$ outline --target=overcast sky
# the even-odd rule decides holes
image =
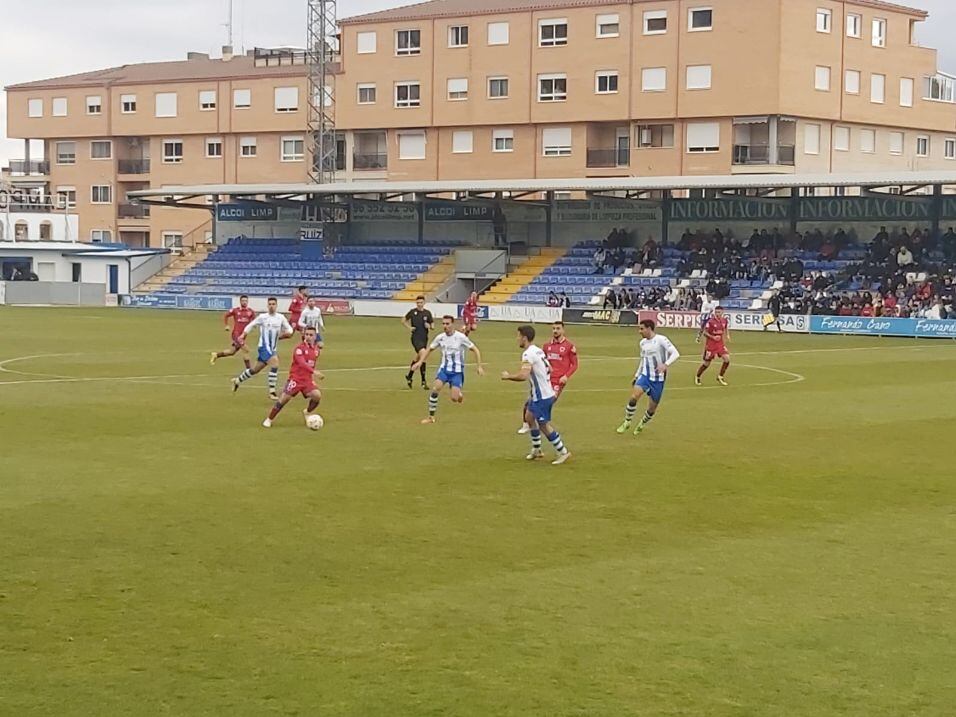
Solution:
[[[138,62],[184,59],[188,50],[216,53],[225,42],[228,0],[42,0],[36,1],[0,0],[0,86]],[[234,34],[236,47],[305,46],[306,0],[234,0],[235,12]],[[956,44],[949,42],[956,23],[956,0],[910,0],[908,4],[931,11],[931,19],[921,26],[920,41],[924,45],[941,49],[940,69],[956,72]],[[339,0],[338,13],[343,17],[408,3],[410,0]],[[6,165],[7,159],[23,157],[22,141],[6,139],[6,98],[0,95],[0,165]],[[82,28],[96,28],[93,36]]]

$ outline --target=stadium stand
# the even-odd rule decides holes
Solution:
[[[561,248],[545,248],[538,249],[538,254],[530,256],[516,269],[490,287],[482,296],[482,303],[499,304],[512,302],[519,303],[528,303],[516,301],[515,297],[531,284],[535,283],[541,276],[549,271],[565,254],[565,249]]]

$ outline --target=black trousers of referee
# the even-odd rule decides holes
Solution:
[[[417,336],[413,334],[411,338],[411,343],[415,352],[415,356],[410,364],[411,367],[418,359],[421,351],[428,347],[428,339],[427,335],[423,336]],[[419,369],[422,383],[426,383],[426,364],[423,362]],[[409,370],[406,376],[406,380],[410,381],[413,376],[412,370]]]

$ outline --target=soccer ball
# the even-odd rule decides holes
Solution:
[[[307,417],[306,422],[307,427],[312,430],[318,430],[322,428],[324,424],[324,420],[320,415],[316,414],[312,414]]]

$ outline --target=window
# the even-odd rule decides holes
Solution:
[[[854,70],[846,70],[845,75],[845,92],[848,94],[860,94],[861,75],[860,71]]]
[[[221,158],[223,155],[223,141],[221,137],[213,137],[211,138],[206,138],[205,143],[205,154],[206,158]]]
[[[468,95],[468,82],[467,78],[451,78],[447,80],[447,94],[449,100],[454,101],[466,100]]]
[[[544,47],[567,45],[568,31],[567,20],[563,18],[556,19],[547,19],[539,21],[539,46]]]
[[[862,16],[858,14],[852,13],[846,16],[846,36],[853,38],[861,38],[862,32]]]
[[[43,99],[28,99],[28,117],[33,118],[38,118],[43,117]]]
[[[280,113],[298,112],[299,96],[298,87],[276,87],[274,90],[274,104],[275,112]]]
[[[931,77],[926,77],[924,81],[924,99],[940,101],[951,103],[956,102],[956,78],[939,73]]]
[[[399,155],[399,159],[404,160],[416,160],[425,159],[426,155],[426,135],[424,131],[418,131],[416,132],[400,132],[398,135]]]
[[[816,31],[822,33],[830,33],[832,24],[832,11],[828,9],[818,8],[816,11]]]
[[[895,131],[889,132],[889,153],[895,155],[902,155],[904,151],[905,141],[905,137],[903,132]]]
[[[112,187],[109,185],[92,185],[91,190],[91,203],[96,204],[108,204],[112,203]]]
[[[181,163],[183,159],[183,141],[180,139],[169,139],[162,142],[162,159],[163,163]]]
[[[417,82],[404,82],[395,84],[395,108],[408,108],[420,106],[420,84]]]
[[[637,147],[642,148],[670,148],[674,146],[674,124],[664,124],[662,125],[642,125],[638,127],[636,133]]]
[[[911,78],[904,78],[906,77],[900,79],[900,105],[903,107],[912,107],[914,99],[914,80]]]
[[[930,152],[930,138],[927,136],[918,136],[916,143],[916,155],[919,157],[928,157]]]
[[[619,16],[615,14],[596,15],[596,38],[611,38],[620,36],[620,29]]]
[[[820,151],[821,124],[806,124],[804,127],[804,153],[810,155],[818,155]]]
[[[711,89],[711,76],[712,70],[710,65],[689,65],[686,69],[686,89],[690,90],[707,89]]]
[[[542,138],[542,152],[544,157],[549,157],[570,156],[572,148],[572,131],[570,127],[547,127],[543,129]]]
[[[112,240],[112,235],[110,230],[98,229],[93,229],[90,233],[90,238],[92,243],[110,243]]]
[[[199,103],[201,111],[211,111],[216,109],[217,105],[217,96],[215,90],[203,90],[199,92]]]
[[[72,186],[58,186],[56,189],[58,204],[67,209],[75,209],[77,204],[76,195],[76,188]]]
[[[454,131],[452,139],[452,153],[472,153],[473,149],[473,131]]]
[[[282,137],[281,142],[281,154],[280,158],[282,162],[300,162],[304,160],[304,138],[300,136]]]
[[[62,141],[60,142],[56,142],[56,163],[59,165],[70,165],[75,164],[76,158],[76,143],[71,141]]]
[[[666,68],[661,67],[657,68],[642,68],[642,91],[647,92],[666,91]]]
[[[688,122],[686,132],[687,152],[692,153],[702,153],[719,151],[720,143],[720,126],[718,122]]]
[[[469,43],[469,30],[468,26],[463,26],[450,26],[448,30],[448,46],[451,48],[456,48],[467,47]]]
[[[655,10],[653,11],[645,11],[643,14],[643,31],[645,35],[649,35],[662,34],[666,33],[667,27],[667,10]]]
[[[171,93],[157,93],[155,96],[155,117],[177,117],[177,93],[173,92]]]
[[[596,93],[601,94],[610,94],[618,92],[618,85],[619,77],[617,71],[600,71],[596,73]]]
[[[417,55],[421,53],[421,35],[420,30],[400,30],[396,31],[396,55],[402,56]]]
[[[944,158],[948,160],[952,160],[956,159],[956,138],[946,138],[944,141]]]
[[[875,131],[871,129],[860,129],[860,151],[866,153],[875,153]]]
[[[507,98],[509,95],[509,82],[507,77],[492,77],[488,79],[488,97],[491,99],[498,99]]]
[[[357,100],[358,104],[374,104],[376,101],[376,84],[357,84]]]
[[[876,18],[872,20],[872,45],[875,47],[885,47],[886,43],[886,20],[882,19]]]
[[[513,130],[505,130],[493,130],[492,137],[492,148],[493,152],[512,152],[514,147],[514,134]]]
[[[247,89],[235,89],[233,92],[233,109],[247,109],[251,107],[251,90]]]
[[[871,77],[871,103],[884,103],[885,97],[885,75],[879,74],[873,74]]]
[[[538,75],[539,83],[538,102],[548,102],[565,101],[567,98],[567,84],[566,75]]]
[[[815,89],[819,91],[830,91],[831,69],[830,67],[822,66],[817,66],[815,69]]]
[[[161,235],[164,248],[170,249],[175,248],[181,248],[183,243],[183,234],[179,232],[175,232],[163,231]]]
[[[126,114],[135,113],[137,108],[137,99],[135,94],[124,94],[120,96],[121,113]]]
[[[509,23],[505,22],[497,22],[495,23],[489,23],[487,27],[487,44],[491,46],[496,45],[508,45],[510,40],[509,35]]]
[[[255,136],[247,136],[245,137],[240,137],[239,146],[240,144],[240,157],[255,157],[257,154],[257,141]]]
[[[688,31],[708,31],[712,29],[713,12],[711,8],[708,7],[704,8],[691,8],[688,12]]]
[[[102,113],[102,101],[101,96],[86,96],[86,107],[88,115],[98,115]]]
[[[843,126],[837,126],[834,128],[833,145],[835,151],[849,151],[850,147],[850,128]]]
[[[112,142],[109,140],[94,140],[90,142],[90,158],[94,160],[107,160],[112,158]]]
[[[67,116],[68,110],[68,105],[67,98],[53,98],[52,103],[52,116],[57,117],[63,117]]]
[[[372,54],[376,52],[377,46],[377,34],[373,31],[367,32],[359,32],[356,36],[356,48],[357,54]]]

